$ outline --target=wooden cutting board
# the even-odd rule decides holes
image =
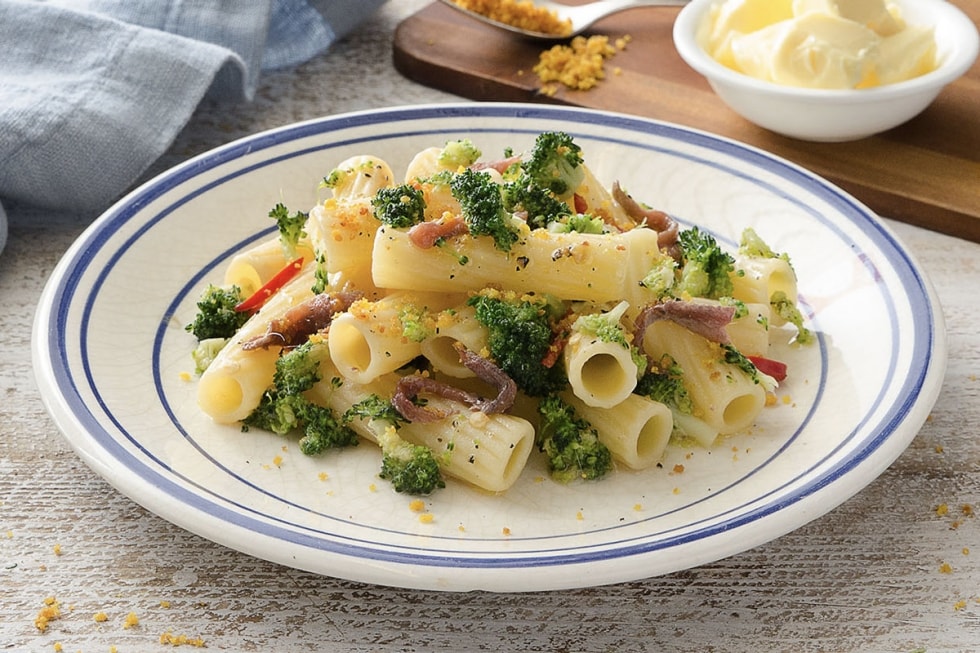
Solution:
[[[629,45],[607,62],[607,78],[589,91],[560,90],[553,98],[540,93],[538,80],[532,69],[545,46],[517,39],[478,23],[439,3],[433,3],[399,24],[394,37],[394,65],[403,75],[420,83],[476,100],[556,103],[633,114],[702,129],[754,145],[806,167],[842,187],[882,215],[980,243],[980,61],[965,76],[947,88],[927,110],[908,123],[883,134],[848,143],[810,143],[776,135],[746,121],[726,107],[703,79],[683,62],[674,49],[670,32],[678,8],[654,7],[632,9],[603,19],[592,31],[613,37],[631,36]],[[980,0],[953,0],[976,22],[980,22]]]

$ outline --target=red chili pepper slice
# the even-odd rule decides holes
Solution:
[[[259,289],[249,297],[235,306],[235,310],[239,312],[250,312],[258,310],[269,298],[279,290],[302,269],[304,260],[302,256],[291,261],[272,277]]]
[[[746,356],[756,367],[759,371],[773,378],[778,382],[782,382],[787,376],[787,365],[779,361],[760,356]]]
[[[575,211],[580,214],[585,214],[588,209],[588,205],[586,199],[579,194],[575,193],[573,196],[573,203]]]

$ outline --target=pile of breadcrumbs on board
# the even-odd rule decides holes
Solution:
[[[626,47],[631,39],[628,35],[618,38],[612,44],[608,36],[600,35],[586,36],[577,36],[567,44],[557,45],[541,53],[539,60],[533,70],[541,80],[541,93],[552,97],[562,85],[573,90],[589,90],[605,77],[605,64],[607,60]]]

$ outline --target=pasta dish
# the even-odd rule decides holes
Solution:
[[[445,476],[491,492],[505,492],[520,476],[530,456],[545,455],[551,476],[558,482],[594,481],[618,469],[641,470],[657,466],[671,442],[704,446],[752,426],[788,370],[769,354],[774,342],[804,345],[813,338],[798,307],[796,276],[787,254],[775,252],[750,228],[730,253],[705,229],[681,227],[673,217],[638,200],[617,182],[604,186],[587,165],[582,148],[565,132],[544,132],[525,150],[487,158],[470,139],[453,140],[418,152],[399,179],[382,157],[364,154],[341,162],[320,182],[325,198],[307,212],[277,205],[270,212],[279,233],[232,258],[221,281],[208,286],[199,298],[197,317],[186,329],[197,339],[198,405],[213,421],[295,437],[308,455],[344,455],[333,450],[368,442],[379,447],[379,476],[400,493],[427,494],[445,486]]]

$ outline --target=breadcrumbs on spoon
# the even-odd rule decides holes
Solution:
[[[479,14],[494,21],[529,31],[557,36],[566,36],[571,34],[572,24],[570,20],[561,18],[553,10],[535,6],[531,0],[453,0],[454,4],[462,9]]]

